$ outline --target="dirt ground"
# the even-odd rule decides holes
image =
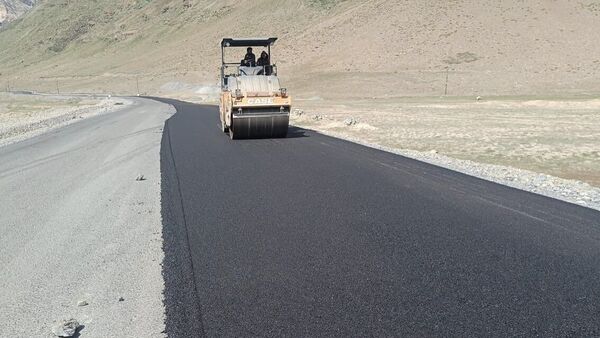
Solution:
[[[16,142],[39,134],[53,128],[75,122],[80,119],[118,108],[123,104],[122,99],[115,100],[104,97],[93,97],[54,95],[36,95],[24,93],[0,93],[0,146]]]
[[[331,133],[385,147],[435,153],[454,158],[489,164],[508,166],[585,182],[600,188],[600,99],[581,97],[550,98],[546,97],[522,97],[468,98],[421,97],[415,98],[366,100],[362,101],[326,102],[318,99],[296,101],[296,108],[303,110],[292,115],[292,124]]]
[[[76,107],[89,106],[97,104],[100,100],[85,98],[76,98],[72,97],[68,98],[57,96],[26,95],[18,94],[0,93],[0,127],[6,127],[15,123],[22,123],[25,119],[38,120],[44,115],[46,115],[53,110],[57,112],[61,109]]]

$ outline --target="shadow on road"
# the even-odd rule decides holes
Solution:
[[[296,138],[311,137],[307,134],[307,130],[298,127],[290,126],[288,130],[287,138],[293,139],[291,138]]]

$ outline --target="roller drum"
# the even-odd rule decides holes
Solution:
[[[289,124],[289,115],[285,114],[276,114],[278,115],[264,116],[234,116],[230,130],[231,135],[233,139],[260,138],[279,138],[286,137]]]

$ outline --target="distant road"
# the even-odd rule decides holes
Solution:
[[[163,221],[166,232],[180,233],[165,244],[168,262],[189,254],[193,268],[193,279],[187,287],[167,280],[167,302],[181,291],[198,306],[198,314],[182,313],[183,306],[172,305],[167,308],[167,331],[198,329],[198,335],[247,337],[252,336],[293,337],[336,336],[370,337],[409,336],[600,336],[600,212],[481,180],[438,167],[293,127],[288,138],[232,141],[219,130],[217,108],[166,100],[178,109],[164,129],[161,151]],[[167,273],[185,273],[181,264],[166,264]],[[174,328],[186,320],[196,324]]]

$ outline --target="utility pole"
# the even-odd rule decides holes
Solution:
[[[136,84],[137,92],[137,96],[140,96],[139,81],[139,79],[137,75],[136,77]]]
[[[58,79],[56,82],[56,88],[57,94],[60,94],[59,85]]]
[[[448,86],[449,72],[449,68],[447,65],[446,70],[445,86],[444,95],[447,96],[448,90]]]
[[[8,79],[7,82],[7,92],[10,92],[11,90],[10,83],[10,79]]]

